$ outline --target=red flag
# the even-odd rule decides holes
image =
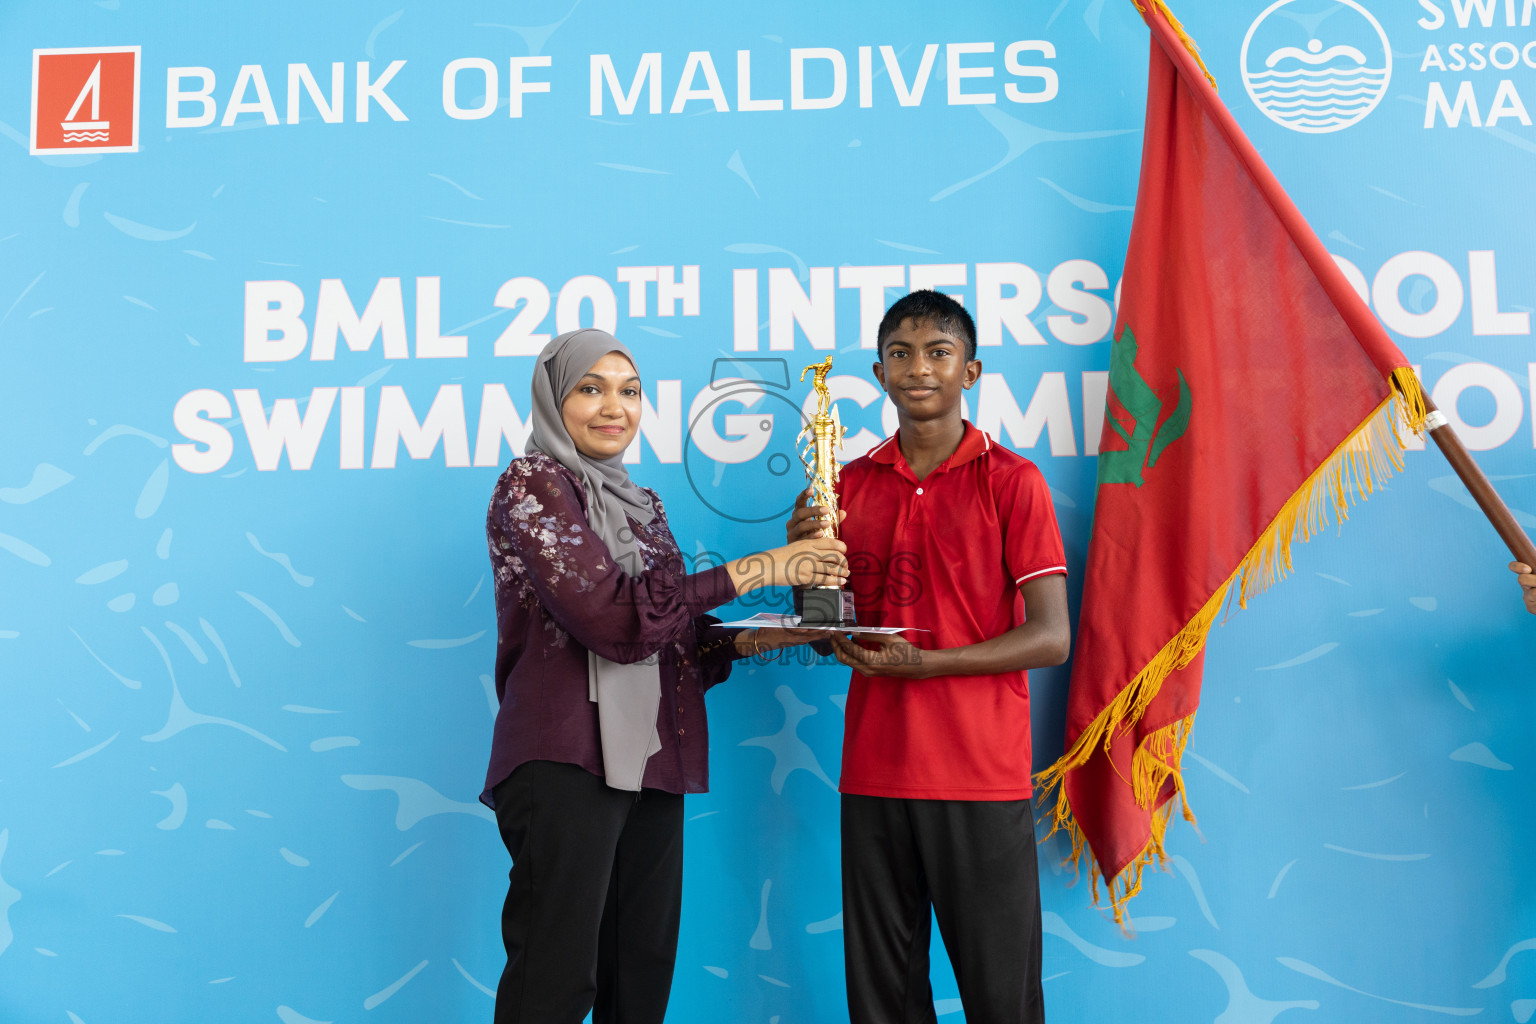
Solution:
[[[1142,169],[1110,362],[1110,391],[1099,458],[1097,499],[1067,713],[1066,754],[1036,781],[1042,807],[1055,787],[1054,824],[1072,837],[1074,859],[1087,852],[1097,900],[1101,873],[1118,921],[1125,901],[1139,892],[1143,868],[1162,859],[1164,833],[1178,796],[1190,821],[1179,762],[1199,702],[1204,638],[1214,618],[1230,600],[1240,604],[1290,570],[1290,543],[1309,537],[1402,464],[1399,422],[1421,431],[1426,407],[1417,377],[1225,109],[1181,26],[1158,0],[1143,12],[1152,36]]]

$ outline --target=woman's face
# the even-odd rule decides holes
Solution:
[[[605,459],[622,454],[635,437],[641,418],[641,397],[640,380],[634,367],[626,357],[617,352],[610,352],[598,360],[582,377],[564,399],[561,409],[563,422],[576,447],[582,454],[592,458]]]

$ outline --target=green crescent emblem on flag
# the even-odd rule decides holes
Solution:
[[[1108,424],[1127,444],[1127,449],[1101,452],[1098,461],[1097,483],[1131,483],[1138,487],[1144,483],[1143,470],[1153,468],[1164,450],[1185,433],[1189,424],[1191,409],[1191,394],[1181,370],[1176,368],[1179,385],[1179,398],[1173,412],[1158,426],[1164,403],[1142,377],[1135,365],[1139,347],[1128,325],[1112,343],[1108,388],[1131,419],[1129,425],[1110,412]]]

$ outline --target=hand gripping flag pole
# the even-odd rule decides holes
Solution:
[[[1118,922],[1146,867],[1164,860],[1164,836],[1178,797],[1191,823],[1181,772],[1182,753],[1199,703],[1204,640],[1215,617],[1233,602],[1239,607],[1291,571],[1291,544],[1309,539],[1403,467],[1403,430],[1429,431],[1517,558],[1536,566],[1536,551],[1427,396],[1407,360],[1353,288],[1222,104],[1194,45],[1162,0],[1136,2],[1151,30],[1147,113],[1140,181],[1111,356],[1095,513],[1067,713],[1066,753],[1036,779],[1039,804],[1072,842],[1072,860],[1087,856],[1096,903],[1102,875]]]

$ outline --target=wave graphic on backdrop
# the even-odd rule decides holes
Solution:
[[[1373,110],[1386,90],[1390,70],[1384,67],[1373,68],[1359,62],[1352,67],[1343,62],[1319,68],[1286,69],[1287,62],[1282,62],[1275,70],[1245,75],[1250,95],[1266,114],[1283,125],[1300,130],[1332,131],[1352,124]]]
[[[1349,0],[1339,0],[1333,13],[1359,15],[1349,24],[1328,25],[1329,43],[1313,35],[1301,46],[1277,43],[1266,30],[1255,44],[1255,37],[1271,16],[1287,6],[1294,0],[1281,0],[1265,11],[1251,26],[1243,44],[1241,60],[1244,84],[1251,99],[1270,119],[1296,132],[1325,133],[1341,130],[1361,121],[1379,104],[1386,92],[1391,76],[1390,46],[1378,22],[1363,8]],[[1337,41],[1337,33],[1348,31],[1354,42],[1364,42],[1374,36],[1377,44],[1370,53],[1350,42]],[[1321,32],[1323,17],[1312,24]]]

